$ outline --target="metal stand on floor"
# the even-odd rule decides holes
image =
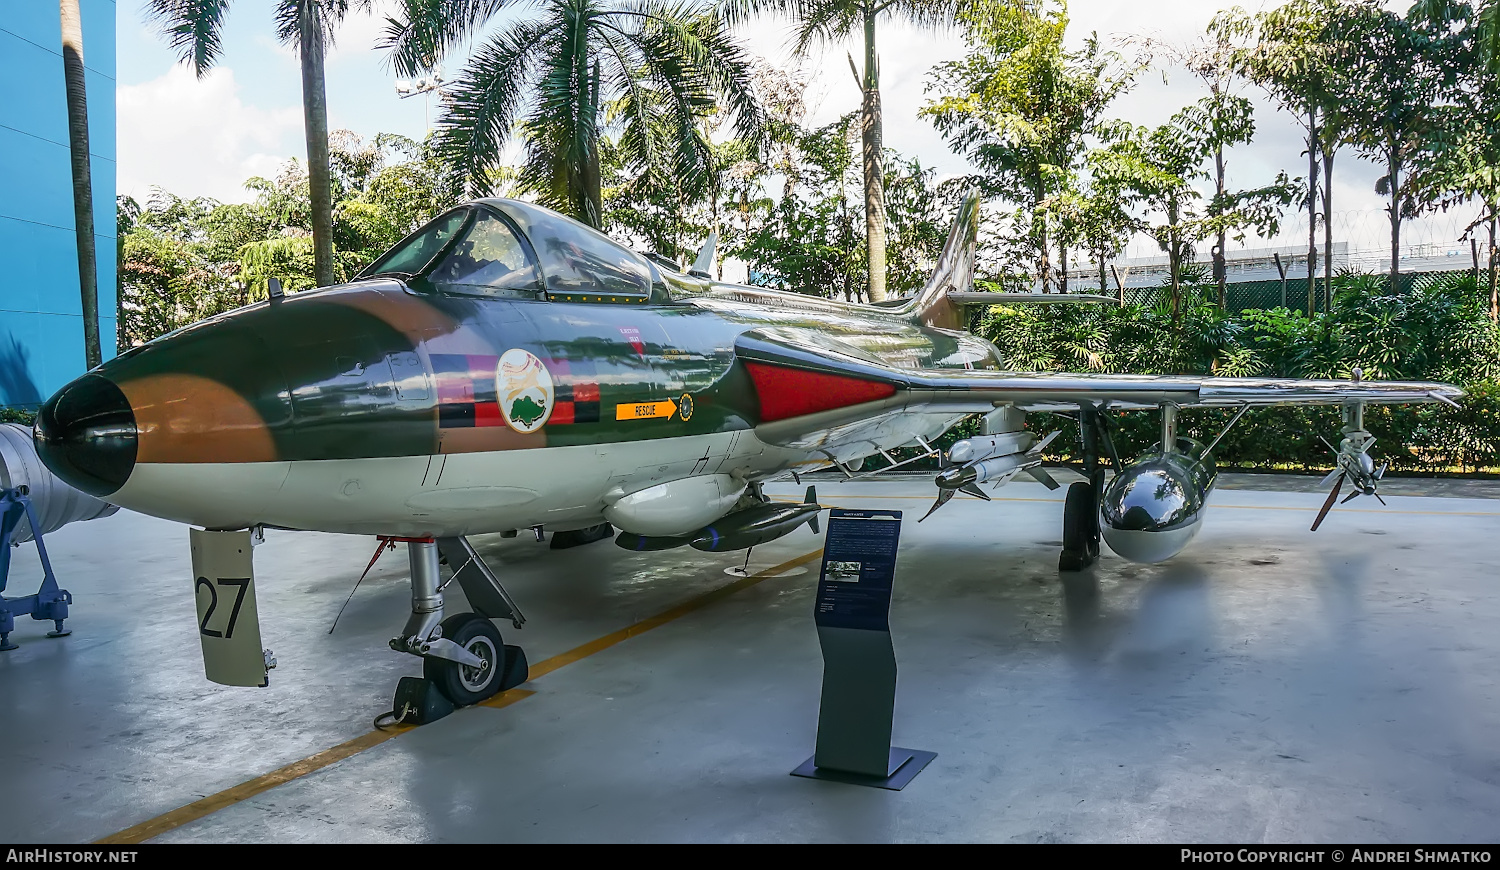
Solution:
[[[902,789],[936,757],[935,753],[891,746],[897,668],[889,628],[889,613],[901,516],[900,511],[835,511],[831,512],[814,615],[824,660],[824,669],[815,754],[795,770],[792,775],[897,790]]]
[[[50,638],[71,635],[71,630],[64,627],[72,597],[68,590],[59,589],[25,485],[12,489],[0,490],[0,593],[6,590],[11,562],[12,540],[23,517],[28,521],[37,547],[44,575],[37,594],[15,598],[0,597],[0,652],[18,648],[8,638],[14,628],[14,617],[29,615],[37,621],[52,620],[56,627],[47,633]]]
[[[753,551],[753,547],[749,547],[746,552],[745,563],[741,566],[737,566],[724,569],[723,572],[727,575],[744,578],[749,576],[748,565]]]

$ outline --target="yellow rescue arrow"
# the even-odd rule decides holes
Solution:
[[[617,404],[616,420],[621,421],[672,417],[678,410],[676,403],[670,399],[661,401],[625,404]]]

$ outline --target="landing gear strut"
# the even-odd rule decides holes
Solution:
[[[507,618],[519,629],[526,619],[492,572],[464,537],[432,539],[407,539],[412,585],[412,612],[400,636],[389,641],[391,649],[423,658],[424,679],[457,707],[475,704],[527,680],[528,670],[524,652],[517,646],[505,645],[492,619]],[[444,618],[444,590],[448,584],[439,582],[439,555],[453,570],[453,580],[457,580],[474,610]],[[401,713],[403,691],[397,690],[397,715]]]
[[[1065,501],[1062,538],[1063,548],[1059,558],[1059,570],[1069,572],[1081,571],[1097,561],[1100,551],[1099,498],[1104,486],[1105,470],[1100,458],[1102,447],[1118,467],[1119,462],[1102,413],[1096,408],[1084,407],[1080,409],[1079,422],[1082,445],[1083,472],[1087,480],[1075,482],[1069,487]]]

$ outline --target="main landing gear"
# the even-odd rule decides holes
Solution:
[[[391,649],[423,658],[423,679],[403,678],[390,719],[419,725],[452,711],[453,707],[473,705],[526,681],[529,669],[522,648],[505,644],[493,619],[507,619],[519,630],[526,619],[497,578],[464,537],[406,539],[411,570],[413,611],[400,635],[389,642]],[[439,579],[440,558],[450,566],[456,579],[474,610],[444,618],[444,584]]]
[[[1066,572],[1080,571],[1096,563],[1100,552],[1099,499],[1104,487],[1105,470],[1101,461],[1101,448],[1106,451],[1118,471],[1120,464],[1102,412],[1093,407],[1082,407],[1078,418],[1082,444],[1083,472],[1086,480],[1072,483],[1067,491],[1064,509],[1062,542],[1063,548],[1059,558],[1059,570]]]

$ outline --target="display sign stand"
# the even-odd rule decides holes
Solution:
[[[833,510],[830,515],[814,613],[824,665],[815,755],[793,771],[793,775],[896,790],[904,788],[937,754],[891,746],[897,668],[888,623],[902,512]]]

